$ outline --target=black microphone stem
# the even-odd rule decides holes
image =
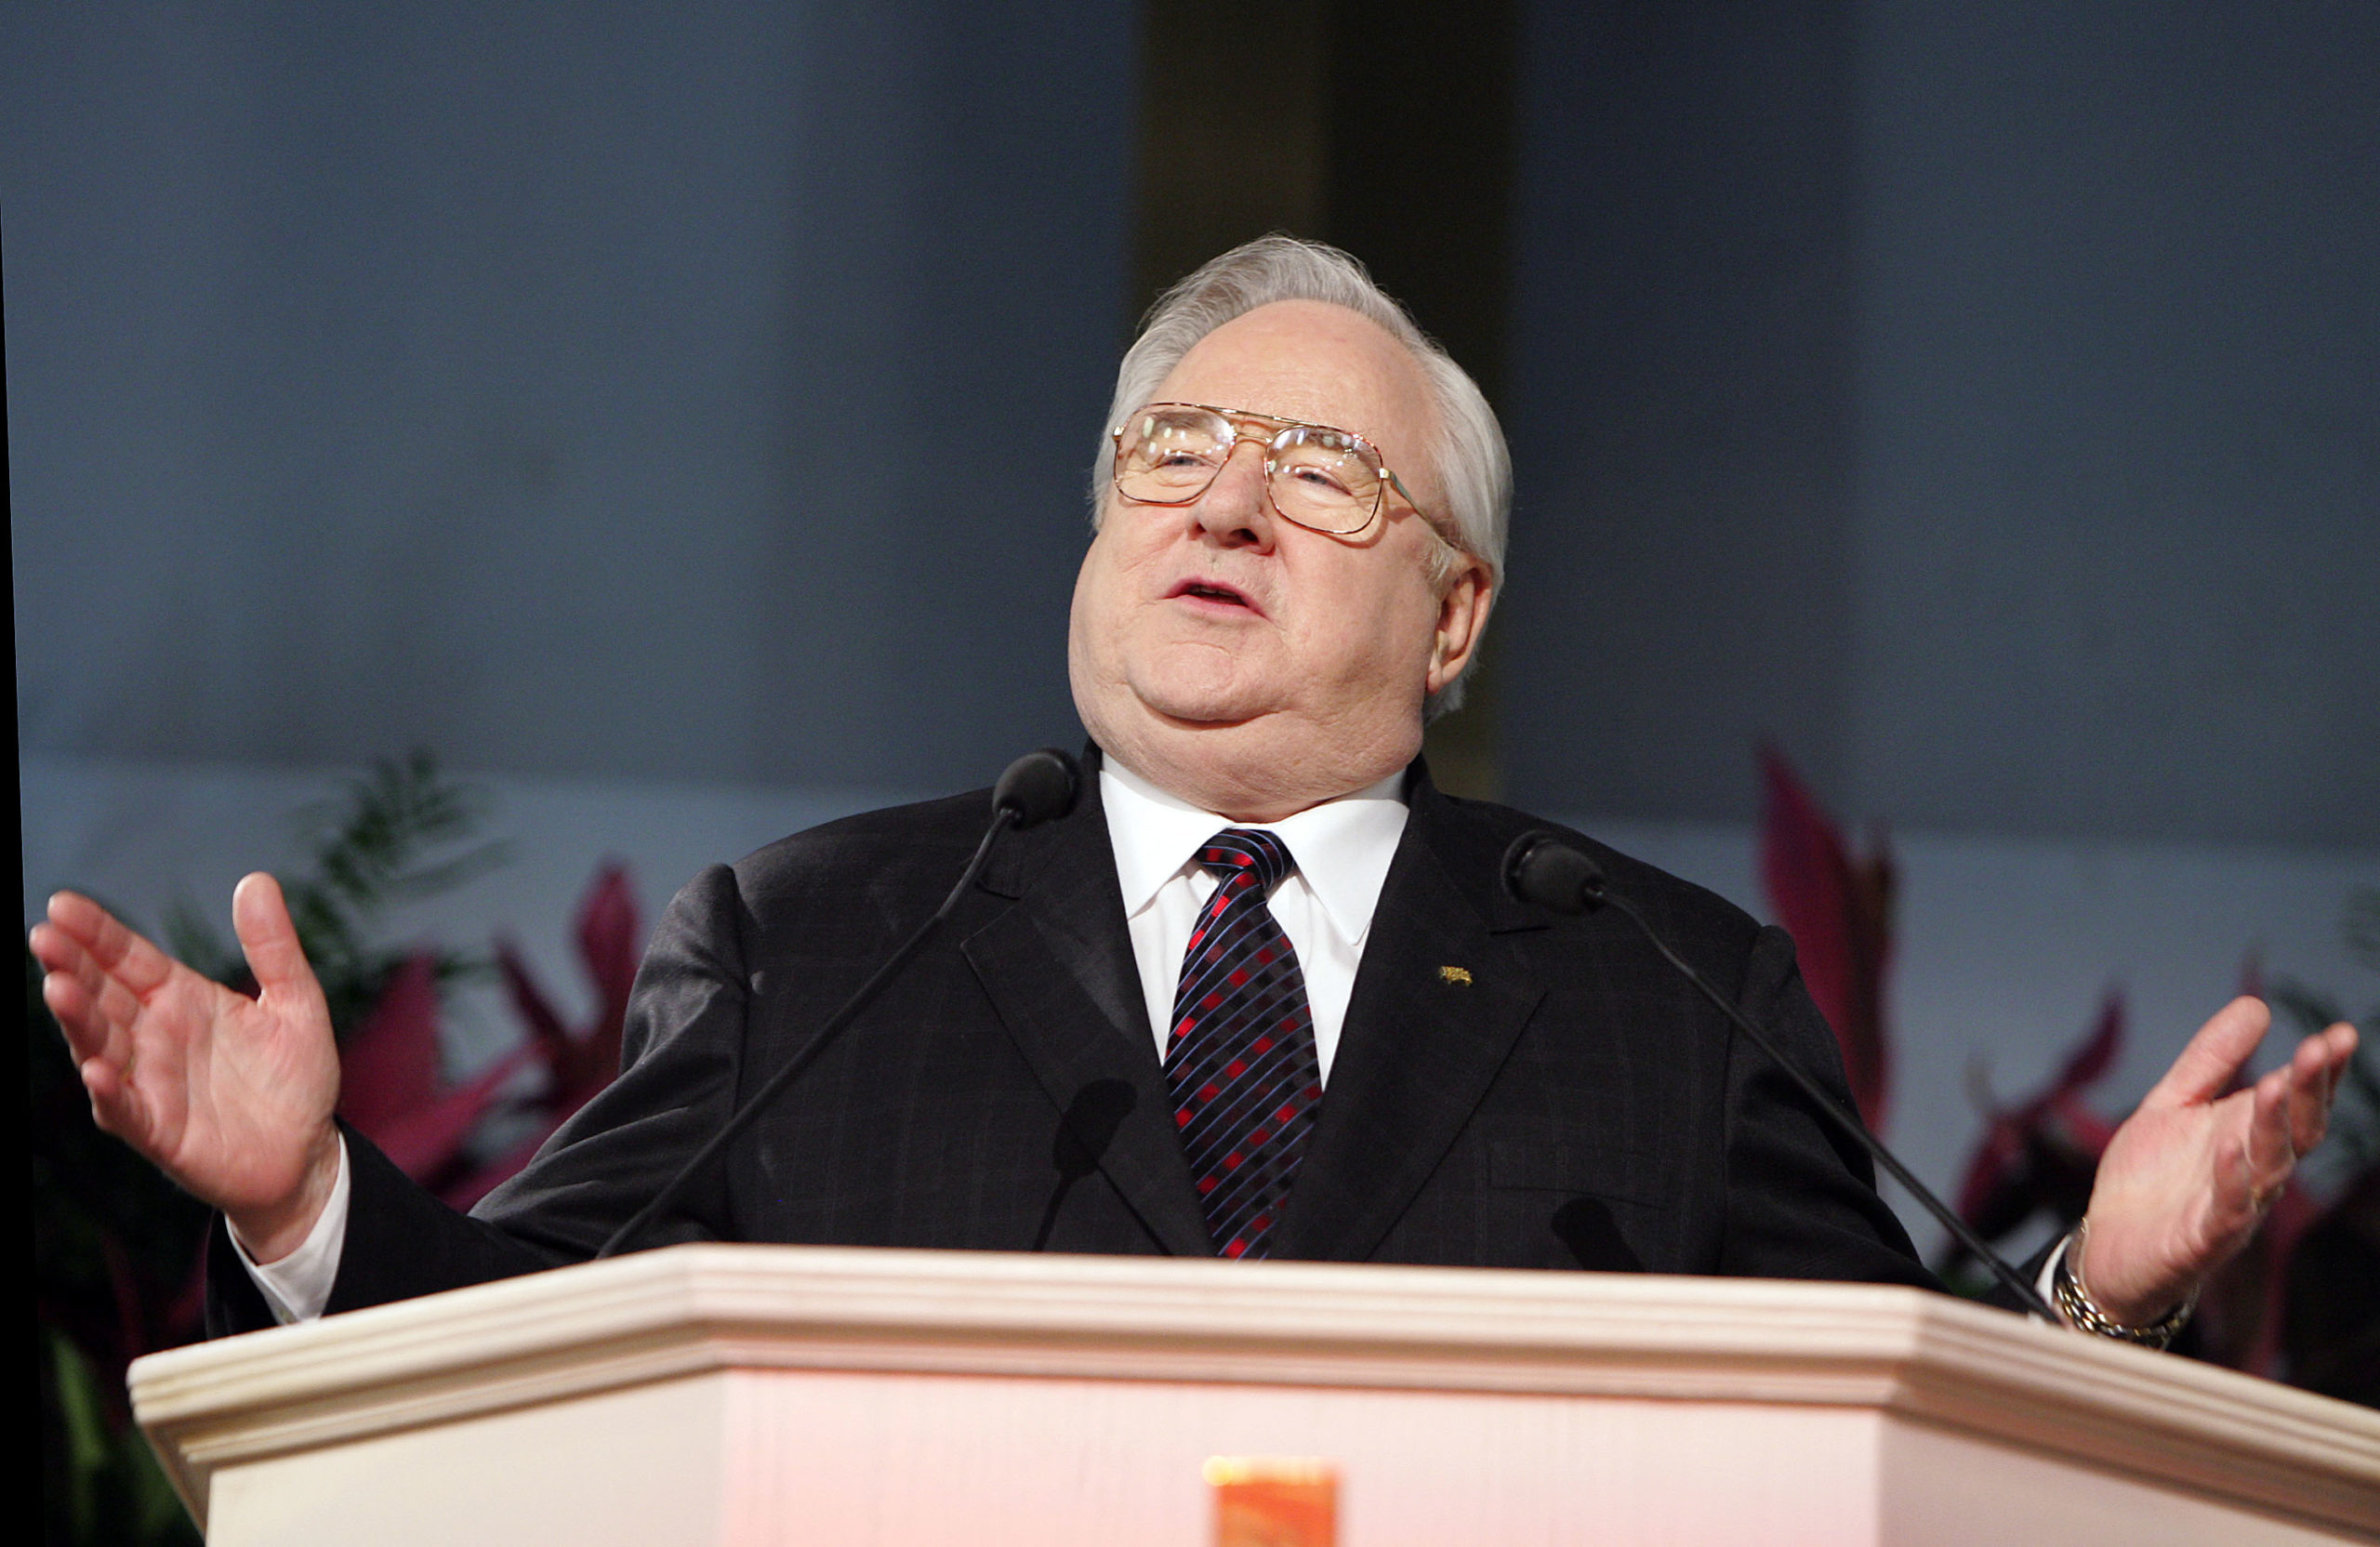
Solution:
[[[1780,1068],[1846,1132],[2002,1281],[2029,1311],[2056,1325],[2060,1320],[2033,1286],[2026,1283],[1970,1226],[1929,1190],[1884,1146],[1867,1130],[1865,1124],[1779,1051],[1752,1021],[1665,942],[1632,903],[1609,890],[1598,890],[1594,900],[1617,909],[1631,920],[1656,950]]]
[[[982,871],[998,837],[1020,820],[1022,813],[1014,805],[1001,805],[970,862],[936,912],[894,952],[828,1022],[737,1110],[653,1199],[615,1232],[595,1255],[598,1260],[610,1257],[664,1212],[681,1196],[689,1183],[731,1142],[748,1128],[773,1098],[815,1061],[825,1049],[884,988],[949,916]]]

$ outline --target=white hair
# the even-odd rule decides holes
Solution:
[[[1153,399],[1160,384],[1200,339],[1229,322],[1268,304],[1291,300],[1321,302],[1351,310],[1384,329],[1410,352],[1430,384],[1437,419],[1435,443],[1427,452],[1447,504],[1443,522],[1430,522],[1443,542],[1482,561],[1501,586],[1512,486],[1509,454],[1498,419],[1475,382],[1410,317],[1401,304],[1379,288],[1359,261],[1338,248],[1277,233],[1257,239],[1219,256],[1175,284],[1150,309],[1139,336],[1120,363],[1107,425],[1111,429]],[[1093,518],[1096,522],[1111,480],[1113,445],[1104,438],[1091,478]],[[1463,672],[1432,697],[1426,710],[1432,718],[1460,707],[1468,664]],[[1453,554],[1442,549],[1435,555],[1433,581],[1442,588],[1454,575]]]

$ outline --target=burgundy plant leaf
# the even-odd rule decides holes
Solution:
[[[441,1199],[456,1210],[467,1211],[490,1192],[522,1170],[560,1124],[559,1118],[541,1125],[536,1131],[441,1192]]]
[[[494,1102],[502,1085],[532,1053],[524,1045],[497,1059],[471,1079],[386,1123],[380,1132],[369,1134],[392,1162],[416,1182],[429,1183],[448,1169],[457,1158],[474,1129]]]
[[[1764,885],[1781,922],[1793,938],[1805,985],[1837,1037],[1855,1102],[1871,1130],[1882,1131],[1888,1092],[1890,1052],[1884,1019],[1884,979],[1889,953],[1890,859],[1882,850],[1864,865],[1856,865],[1842,835],[1781,755],[1771,746],[1761,748],[1765,795],[1760,862]]]
[[[500,939],[496,954],[512,1001],[528,1025],[536,1048],[552,1078],[540,1103],[556,1123],[575,1111],[616,1077],[627,1005],[638,963],[640,931],[632,888],[625,868],[615,864],[600,870],[579,909],[576,933],[582,960],[596,986],[599,1003],[593,1021],[581,1031],[568,1027],[536,982],[516,945]]]
[[[2253,1255],[2262,1280],[2260,1301],[2265,1312],[2254,1342],[2241,1368],[2253,1373],[2276,1378],[2280,1377],[2286,1324],[2288,1285],[2299,1241],[2323,1218],[2323,1212],[2294,1173],[2274,1203],[2247,1255]]]
[[[2060,1098],[2075,1096],[2105,1076],[2120,1052],[2125,1034],[2126,1012],[2122,991],[2110,988],[2104,999],[2092,1030],[2081,1046],[2070,1054],[2048,1088],[2032,1104],[2044,1105]]]
[[[569,1030],[549,1000],[515,946],[508,941],[497,942],[497,961],[513,1004],[528,1025],[532,1038],[530,1045],[549,1071],[549,1086],[539,1101],[554,1117],[566,1116],[608,1080],[608,1077],[590,1078],[592,1064],[586,1036]],[[616,1067],[616,1051],[612,1063]]]
[[[515,944],[500,936],[496,945],[496,959],[511,1002],[528,1026],[534,1046],[558,1079],[572,1049],[572,1038],[561,1018],[535,979]]]
[[[2293,1179],[2284,1188],[2255,1234],[2239,1255],[2217,1269],[2202,1287],[2198,1312],[2191,1327],[2196,1354],[2205,1361],[2257,1374],[2277,1374],[2286,1326],[2287,1280],[2297,1245],[2321,1215],[2309,1195]]]
[[[615,862],[602,869],[581,906],[576,933],[583,959],[598,987],[605,1012],[614,1016],[624,1013],[639,962],[640,945],[637,906],[625,866]]]
[[[2116,1121],[2102,1115],[2075,1095],[2062,1095],[2049,1104],[2038,1127],[2053,1126],[2046,1119],[2055,1119],[2055,1128],[2067,1139],[2073,1149],[2088,1157],[2095,1164],[2103,1156],[2119,1125]]]
[[[340,1114],[377,1144],[391,1127],[439,1096],[441,1056],[435,961],[426,953],[408,958],[390,976],[372,1012],[341,1051]]]
[[[2122,991],[2109,990],[2089,1031],[2042,1091],[2017,1105],[1992,1111],[1959,1187],[1957,1208],[1962,1217],[1980,1229],[2010,1227],[2053,1203],[2054,1197],[2077,1179],[2062,1174],[2036,1174],[2046,1162],[2056,1171],[2078,1163],[2096,1163],[2116,1126],[2090,1108],[2081,1095],[2112,1066],[2124,1037],[2125,1003]]]
[[[2105,1143],[2104,1133],[2076,1133],[2069,1122],[2048,1120],[2044,1115],[2011,1112],[1992,1117],[1972,1156],[1957,1194],[1958,1213],[1989,1240],[2007,1234],[2044,1210],[2056,1217],[2078,1216]]]
[[[582,959],[598,989],[599,1006],[594,1022],[577,1040],[578,1054],[566,1095],[573,1109],[608,1083],[617,1073],[625,1018],[641,954],[641,940],[634,894],[625,866],[614,862],[600,872],[581,907],[577,932]]]
[[[341,1113],[411,1178],[427,1183],[451,1166],[504,1083],[532,1051],[527,1045],[505,1055],[459,1086],[446,1089],[441,1077],[440,1016],[434,958],[423,953],[407,959],[395,971],[365,1022],[342,1052]]]
[[[2022,1132],[2016,1124],[2003,1114],[1990,1120],[1971,1157],[1957,1194],[1956,1211],[1966,1223],[1979,1226],[1988,1214],[1996,1212],[1996,1203],[2007,1187],[2025,1153]]]

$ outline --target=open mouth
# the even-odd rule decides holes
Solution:
[[[1194,577],[1178,583],[1169,594],[1169,599],[1184,597],[1213,603],[1242,608],[1252,612],[1259,611],[1250,598],[1236,588],[1215,581]]]

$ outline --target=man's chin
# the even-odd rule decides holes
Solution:
[[[1261,714],[1226,716],[1210,713],[1194,716],[1176,715],[1152,710],[1150,719],[1160,732],[1190,735],[1222,735],[1261,725],[1266,718]]]
[[[1236,674],[1220,681],[1198,673],[1170,674],[1132,682],[1132,696],[1143,710],[1161,725],[1179,730],[1224,730],[1257,720],[1282,708],[1280,694],[1264,691]]]
[[[1278,704],[1248,693],[1174,693],[1139,694],[1139,705],[1153,721],[1168,729],[1186,732],[1224,731],[1257,721],[1278,709]]]

